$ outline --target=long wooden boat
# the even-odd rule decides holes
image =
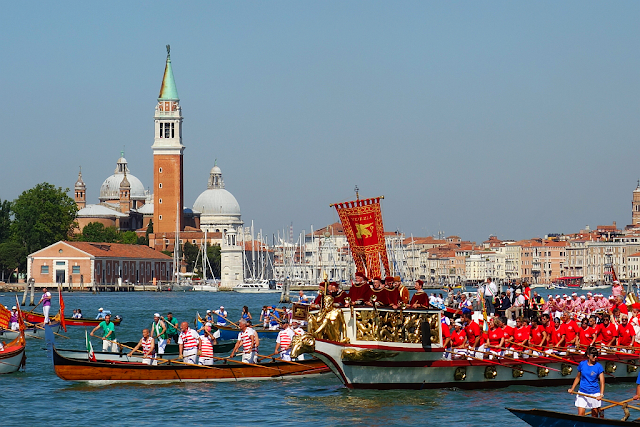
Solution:
[[[445,360],[446,352],[442,345],[441,314],[439,310],[420,309],[398,310],[366,308],[339,308],[309,314],[309,329],[312,333],[294,337],[292,345],[292,355],[310,353],[324,361],[349,389],[391,389],[458,388],[465,389],[498,388],[513,385],[526,385],[545,386],[570,385],[575,377],[577,364],[584,360],[584,356],[572,353],[559,359],[548,357],[532,357],[527,359],[513,360],[502,358],[495,360],[473,360],[463,359]],[[638,375],[637,355],[608,354],[598,359],[607,373],[607,382],[635,381]]]
[[[22,334],[9,343],[4,345],[4,350],[0,352],[0,374],[12,373],[17,371],[26,364],[26,359],[25,351],[26,345],[26,340]]]
[[[92,361],[64,357],[54,346],[53,353],[53,360],[55,373],[63,380],[101,384],[129,382],[153,384],[177,382],[198,382],[256,380],[279,379],[291,377],[304,377],[329,372],[328,368],[322,361],[315,359],[296,363],[278,362],[265,363],[258,366],[245,364],[231,363],[217,363],[210,367],[167,363],[152,366],[141,363],[116,360]]]
[[[79,326],[94,327],[99,325],[102,319],[87,319],[83,318],[79,319],[65,317],[65,326]],[[27,322],[34,323],[44,323],[44,315],[42,314],[29,311],[23,312],[23,317]],[[117,326],[121,324],[122,318],[118,316],[112,316],[111,321]],[[53,322],[59,322],[59,312],[57,315],[50,318]]]
[[[576,414],[571,414],[553,411],[536,409],[524,410],[520,409],[506,408],[528,424],[534,427],[596,427],[619,426],[638,426],[638,422],[600,418],[596,418],[589,416],[579,416]]]
[[[43,328],[39,328],[34,325],[25,329],[25,336],[28,340],[28,338],[45,339],[45,332]],[[0,329],[0,340],[14,340],[20,335],[19,331]],[[52,323],[52,330],[55,332],[59,332],[59,324],[55,323]]]

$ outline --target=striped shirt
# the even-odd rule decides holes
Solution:
[[[152,355],[154,354],[155,347],[152,351],[152,347],[154,347],[154,340],[150,337],[145,341],[144,337],[143,339],[142,337],[141,343],[142,349],[145,355],[147,354]]]
[[[240,332],[238,336],[238,340],[242,341],[243,351],[245,353],[250,353],[254,350],[253,349],[251,336],[253,335],[253,331],[248,329],[243,332]]]
[[[181,333],[178,340],[178,344],[183,344],[183,353],[196,354],[197,350],[199,338],[199,334],[193,329],[189,328],[186,332]]]
[[[290,328],[288,328],[281,331],[280,331],[277,337],[276,342],[281,344],[280,345],[281,349],[285,350],[288,349],[291,343],[292,339],[295,334]]]
[[[212,358],[214,353],[213,349],[213,345],[211,340],[208,336],[205,336],[201,337],[201,357],[208,358]]]

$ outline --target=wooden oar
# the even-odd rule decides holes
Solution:
[[[624,400],[619,402],[615,404],[611,404],[600,408],[597,408],[602,411],[612,408],[619,405],[623,405],[628,403],[634,400],[633,398],[629,398],[631,399]]]
[[[267,358],[271,358],[274,360],[282,361],[282,362],[301,366],[306,367],[308,366],[297,362],[292,361],[288,361],[281,358],[275,358],[268,356],[262,356],[258,355],[258,357]],[[274,354],[270,355],[273,356],[273,355]]]
[[[221,314],[219,314],[215,313],[219,316],[223,318],[230,323],[235,326],[239,329],[240,328],[238,324],[228,319],[228,318]],[[219,326],[221,325],[217,325],[215,326]]]
[[[183,365],[199,367],[204,367],[210,369],[221,369],[223,368],[212,367],[214,366],[192,364],[185,362],[180,362],[175,360],[171,360],[159,358],[150,358],[150,359],[164,362],[181,364]],[[131,350],[142,353],[144,356],[144,352],[141,350],[134,350],[134,347],[132,347],[101,337],[97,337],[104,341],[106,341]]]
[[[623,402],[619,402],[603,398],[599,399],[601,400],[614,405],[615,406],[619,405],[621,406],[625,406],[625,405],[630,408],[635,409],[640,411],[640,407],[629,405],[628,404]],[[573,391],[572,394],[579,395],[581,396],[595,398],[595,397],[590,395],[579,392],[578,392]]]
[[[488,359],[483,359],[475,357],[470,355],[466,355],[458,353],[453,352],[448,350],[444,350],[444,351],[453,355],[456,355],[464,357],[468,357],[481,362],[485,362],[496,365],[504,367],[510,369],[518,369],[531,374],[538,375],[535,372],[527,370],[521,368],[517,368],[500,363],[499,362]],[[476,351],[475,349],[474,352]],[[485,352],[480,352],[483,353]]]
[[[24,322],[36,328],[44,330],[45,328],[34,323],[29,322],[25,320]],[[71,339],[68,337],[63,335],[52,331],[53,334],[66,339]]]
[[[558,372],[560,372],[560,370],[546,366],[537,364],[520,359],[512,358],[507,356],[501,355],[496,355],[492,353],[491,354],[495,357],[499,357],[503,358],[507,360],[516,361],[519,363],[522,363],[530,365],[547,369],[552,370]],[[503,350],[512,350],[502,347],[494,347]]]
[[[239,361],[237,361],[229,357],[225,358],[224,358],[213,356],[214,359],[233,362],[239,364],[251,366],[268,369],[275,370],[281,373],[281,370],[276,368],[268,367],[263,365],[255,364]]]

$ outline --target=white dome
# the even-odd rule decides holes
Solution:
[[[240,207],[235,197],[228,191],[222,188],[215,188],[211,189],[208,189],[199,195],[194,204],[192,209],[199,211],[203,215],[211,215],[240,216],[241,214]]]
[[[113,200],[119,200],[119,190],[125,174],[117,173],[112,175],[105,180],[101,186],[99,199],[100,201]],[[127,173],[127,179],[130,185],[130,198],[134,200],[140,199],[144,201],[146,196],[144,187],[141,181],[133,175]]]

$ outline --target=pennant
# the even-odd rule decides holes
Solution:
[[[18,313],[19,330],[23,333],[26,329],[26,328],[23,315],[19,301],[17,295],[16,296],[16,305]]]
[[[391,274],[386,248],[380,202],[380,198],[372,198],[334,204],[338,214],[350,247],[357,270],[364,271],[370,277],[382,276],[381,266],[387,276]]]
[[[6,329],[6,330],[10,329],[10,321],[11,313],[6,307],[1,304],[0,305],[0,329]]]
[[[88,332],[85,329],[86,347],[89,361],[96,361],[96,359],[92,345],[92,344],[89,338]]]
[[[65,307],[64,302],[62,294],[62,289],[60,286],[59,291],[59,302],[60,310],[59,308],[60,320],[60,325],[66,333],[67,331],[64,311]]]

